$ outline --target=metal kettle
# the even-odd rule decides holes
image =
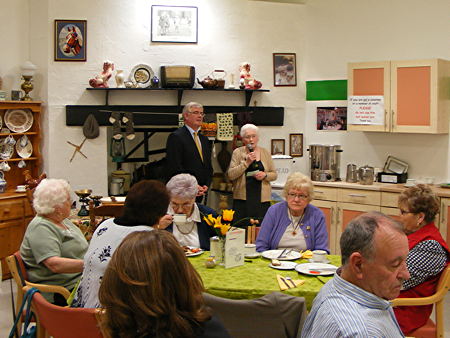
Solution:
[[[358,171],[359,179],[359,183],[365,185],[369,185],[373,184],[374,180],[374,167],[368,166],[370,165],[366,165],[364,166],[359,168]]]
[[[352,183],[356,183],[358,180],[358,169],[356,165],[354,164],[348,164],[347,167],[346,178],[346,182]]]

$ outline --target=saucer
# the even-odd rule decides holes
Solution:
[[[25,193],[26,191],[26,189],[22,190],[20,190],[16,189],[15,192],[20,193]]]
[[[248,259],[252,259],[257,258],[261,256],[261,253],[260,253],[256,252],[258,253],[249,254],[245,254],[244,257]]]

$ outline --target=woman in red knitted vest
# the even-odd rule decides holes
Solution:
[[[438,199],[429,186],[421,184],[404,190],[399,197],[399,206],[401,213],[400,219],[404,226],[404,230],[408,237],[410,251],[406,262],[411,278],[403,282],[403,287],[399,297],[403,298],[426,297],[435,293],[438,281],[442,271],[449,264],[450,252],[449,248],[434,224],[434,219],[439,210],[439,203]],[[395,314],[402,330],[405,335],[426,324],[432,310],[432,304],[423,306],[406,306],[394,308]]]

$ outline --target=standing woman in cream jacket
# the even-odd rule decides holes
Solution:
[[[276,170],[270,154],[266,149],[258,146],[259,137],[258,128],[252,124],[247,124],[242,127],[240,132],[244,145],[234,150],[229,168],[227,174],[233,185],[233,208],[235,212],[234,220],[238,220],[246,217],[259,218],[263,218],[267,210],[270,206],[271,194],[271,188],[270,181],[276,180],[277,176]]]

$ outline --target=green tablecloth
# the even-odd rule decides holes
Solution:
[[[289,289],[282,292],[291,295],[304,297],[307,303],[308,310],[311,308],[313,300],[321,288],[333,276],[310,276],[297,273],[295,270],[277,270],[269,267],[270,260],[262,258],[252,259],[251,262],[245,262],[243,266],[227,269],[222,266],[217,266],[211,269],[206,268],[205,261],[209,255],[209,251],[199,256],[189,257],[188,259],[199,273],[203,281],[206,292],[220,297],[232,299],[250,299],[260,297],[275,291],[280,291],[277,281],[276,275],[289,276],[294,279],[298,279],[305,280],[305,283],[297,288]],[[330,264],[340,266],[341,261],[340,256],[329,255]],[[298,263],[307,263],[308,261],[304,259],[295,261]]]

